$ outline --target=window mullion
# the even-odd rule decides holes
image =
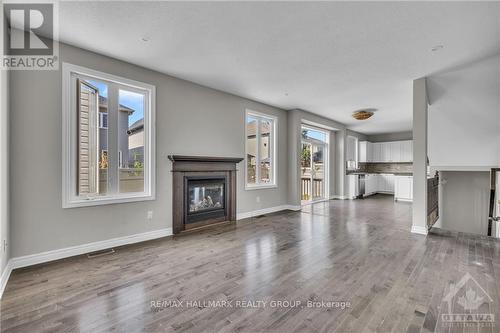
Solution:
[[[255,182],[258,186],[260,183],[260,144],[261,140],[260,133],[260,129],[261,119],[257,117],[256,128],[256,182]]]
[[[115,83],[109,83],[108,90],[108,164],[108,195],[114,195],[118,193],[119,176],[118,136],[118,132],[119,92],[119,86]]]
[[[274,158],[275,160],[275,124],[274,120],[273,120],[270,127],[270,131],[268,141],[269,163],[270,180],[270,184],[274,184],[275,182],[275,163]]]

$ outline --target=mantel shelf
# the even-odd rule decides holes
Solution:
[[[244,158],[228,157],[219,157],[197,156],[175,155],[169,155],[168,158],[173,162],[202,162],[225,163],[237,163],[241,162]]]

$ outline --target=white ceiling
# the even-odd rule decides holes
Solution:
[[[385,133],[410,130],[412,125],[412,80],[439,71],[500,52],[500,3],[400,2],[375,3],[371,2],[252,2],[197,2],[172,3],[162,2],[60,2],[60,39],[64,42],[198,83],[286,109],[299,108],[342,122],[352,129],[367,134]],[[379,109],[371,119],[362,122],[352,119],[351,112],[364,108]],[[445,47],[436,53],[430,48],[441,43]],[[149,37],[149,42],[142,42],[142,37]]]

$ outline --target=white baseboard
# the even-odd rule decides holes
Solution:
[[[302,205],[286,205],[288,210],[296,211],[300,211],[302,207],[300,206]]]
[[[247,218],[249,218],[261,215],[268,214],[280,211],[287,210],[291,210],[296,211],[301,210],[301,206],[289,205],[281,205],[279,206],[271,207],[253,211],[241,213],[237,213],[237,220],[241,220]]]
[[[84,244],[60,249],[40,253],[19,257],[13,258],[10,260],[12,269],[20,268],[70,257],[96,251],[108,249],[114,247],[136,243],[159,238],[170,236],[172,235],[172,228],[162,229],[138,234],[115,238],[107,240]]]
[[[0,280],[0,299],[1,299],[9,278],[12,271],[11,260],[9,260],[6,265],[2,273]]]
[[[348,196],[334,195],[330,196],[330,199],[334,200],[333,199],[345,200],[352,199]]]
[[[411,229],[411,233],[426,235],[428,234],[428,231],[426,227],[419,226],[413,225],[412,225]]]
[[[395,198],[395,201],[402,202],[413,202],[413,200],[411,199],[399,198]]]

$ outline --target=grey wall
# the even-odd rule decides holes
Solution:
[[[487,235],[489,198],[489,172],[472,172],[440,172],[441,183],[440,188],[440,194],[442,199],[440,205],[440,218],[435,226],[448,230],[471,233],[476,234]]]
[[[229,156],[244,157],[245,147],[244,129],[246,108],[278,117],[278,188],[244,191],[244,163],[239,164],[238,181],[238,213],[287,204],[288,199],[287,174],[287,115],[286,111],[198,85],[77,48],[61,44],[60,55],[63,61],[155,85],[157,90],[156,125],[156,200],[152,201],[69,209],[61,209],[61,71],[14,71],[11,75],[11,136],[10,175],[12,184],[11,193],[11,229],[12,257],[20,256],[171,227],[172,222],[171,165],[166,156],[171,154]],[[154,211],[153,219],[148,222],[146,215],[148,210]]]
[[[9,258],[9,246],[4,249],[4,241],[10,246],[9,233],[10,233],[9,226],[9,157],[9,85],[9,71],[4,70],[0,70],[0,151],[2,155],[0,159],[0,243],[0,277],[3,272]]]
[[[366,141],[368,140],[368,136],[364,134],[360,133],[347,129],[346,132],[347,135],[350,136],[357,137],[359,141]]]
[[[426,85],[426,78],[421,78],[413,81],[413,193],[412,216],[412,232],[427,234],[427,181],[427,127],[428,101]]]
[[[500,54],[496,56],[428,77],[429,107],[429,158],[431,166],[482,166],[487,167],[498,166],[500,162]]]
[[[409,131],[405,132],[401,132],[389,133],[372,135],[368,135],[367,137],[367,141],[372,142],[383,142],[400,141],[411,140],[413,139],[413,135],[412,131]]]
[[[337,197],[343,198],[346,194],[348,188],[347,184],[346,169],[346,155],[345,153],[347,148],[346,139],[347,135],[347,131],[345,129],[334,132],[334,142],[336,150],[337,151],[335,164],[336,168],[334,172],[335,179],[336,181],[334,185],[335,191],[334,195]]]
[[[492,57],[458,67],[448,71],[431,76],[427,79],[429,96],[428,127],[428,154],[431,167],[445,170],[455,169],[455,172],[445,171],[440,172],[441,180],[444,184],[440,186],[440,219],[436,226],[445,229],[486,235],[489,192],[489,172],[464,171],[472,167],[487,170],[500,164],[500,54]]]

